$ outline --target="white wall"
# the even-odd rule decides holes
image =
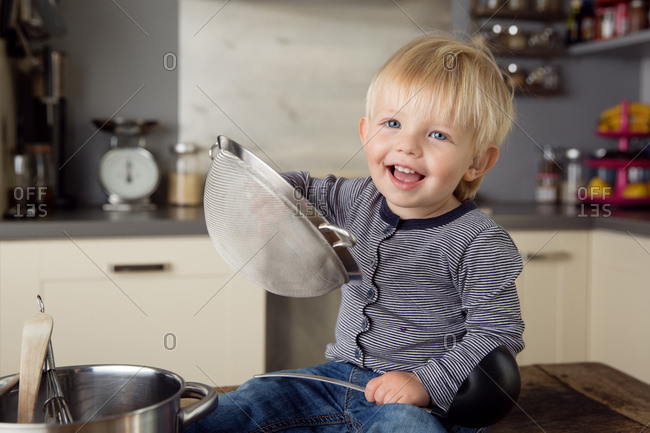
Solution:
[[[391,1],[366,0],[362,1],[246,0],[228,2],[208,0],[180,0],[179,47],[179,141],[190,141],[209,147],[219,134],[228,135],[263,158],[277,170],[308,170],[318,175],[330,172],[351,175],[366,174],[366,166],[358,135],[358,122],[364,110],[366,88],[375,72],[392,52],[409,40],[426,32],[451,29],[449,0],[401,0],[398,6]]]

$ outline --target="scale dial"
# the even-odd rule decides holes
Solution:
[[[126,148],[115,148],[107,152],[102,158],[99,165],[99,176],[102,186],[109,194],[109,200],[129,203],[147,198],[157,189],[160,179],[160,171],[152,153],[141,147],[130,147]]]

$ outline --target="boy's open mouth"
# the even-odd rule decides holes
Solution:
[[[396,165],[394,165],[389,167],[392,175],[398,180],[405,183],[412,183],[417,182],[423,179],[425,176],[409,168]]]

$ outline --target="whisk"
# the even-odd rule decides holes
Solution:
[[[45,413],[45,422],[52,424],[71,424],[73,421],[68,404],[64,397],[56,372],[55,367],[52,344],[50,339],[44,366],[47,390],[47,398],[43,405],[43,409]],[[40,311],[44,313],[45,311],[44,305],[41,296],[37,295]]]

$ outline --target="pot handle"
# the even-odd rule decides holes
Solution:
[[[215,409],[218,404],[218,395],[215,389],[204,384],[193,382],[189,382],[185,384],[185,388],[181,395],[181,398],[196,398],[200,400],[182,408],[181,409],[178,414],[179,422],[184,426],[188,425],[203,417]]]

